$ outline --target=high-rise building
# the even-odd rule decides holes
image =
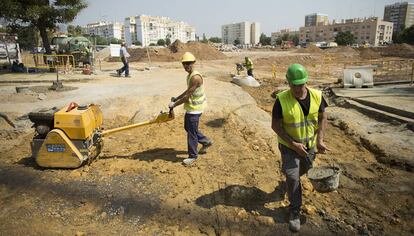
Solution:
[[[135,17],[133,16],[134,17],[129,17],[125,18],[124,30],[124,34],[125,42],[127,45],[135,44],[137,42],[136,25]]]
[[[359,18],[343,20],[339,23],[333,21],[332,24],[303,27],[300,27],[300,33],[299,38],[301,43],[314,42],[331,42],[335,41],[335,36],[340,32],[345,32],[349,31],[353,34],[355,39],[358,44],[368,43],[374,46],[377,46],[382,44],[387,43],[392,41],[393,27],[393,23],[381,20],[376,17],[369,18],[365,18],[363,19]]]
[[[175,21],[167,17],[141,15],[134,17],[129,17],[125,19],[125,24],[127,29],[125,35],[125,40],[128,45],[137,41],[141,42],[143,46],[148,46],[151,44],[157,44],[158,40],[162,39],[166,40],[168,37],[172,43],[177,39],[184,43],[195,40],[195,28],[184,22],[179,21]]]
[[[254,22],[251,23],[247,21],[244,22],[222,25],[222,35],[223,43],[228,44],[233,44],[238,43],[242,45],[255,45],[259,43],[260,41],[261,30],[260,29],[260,23]]]
[[[328,16],[329,15],[318,13],[314,13],[305,16],[305,27],[309,26],[326,25],[329,23]]]
[[[386,5],[384,9],[384,20],[387,21],[392,22],[394,27],[394,33],[400,32],[401,31],[405,28],[407,28],[414,24],[414,3],[403,2],[401,3],[395,3],[390,5]]]
[[[116,39],[123,40],[124,38],[124,27],[121,23],[115,22],[116,23],[100,22],[97,22],[93,23],[87,24],[87,26],[82,28],[83,33],[91,35],[95,35],[103,37],[110,41],[110,40],[114,38]]]

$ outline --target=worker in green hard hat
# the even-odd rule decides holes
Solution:
[[[300,176],[306,173],[312,167],[312,163],[315,157],[316,149],[320,154],[330,150],[324,143],[324,136],[327,123],[327,115],[325,111],[327,104],[320,90],[307,87],[308,74],[305,68],[299,64],[291,64],[287,71],[286,76],[290,89],[284,91],[277,94],[277,98],[272,111],[272,128],[278,136],[279,145],[282,161],[282,170],[286,177],[286,185],[290,204],[289,208],[290,212],[289,222],[289,226],[291,230],[296,232],[300,230],[300,211],[302,203],[302,192],[300,180]]]

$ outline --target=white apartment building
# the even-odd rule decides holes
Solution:
[[[260,23],[254,22],[251,23],[247,21],[244,22],[222,25],[222,35],[223,43],[228,44],[234,44],[237,39],[239,41],[241,45],[255,45],[259,43],[260,41],[261,30],[260,27]]]
[[[272,32],[271,35],[271,45],[276,45],[276,41],[279,39],[280,39],[285,35],[299,35],[299,31],[294,29],[287,28],[285,29],[281,29],[280,31],[276,32]]]
[[[82,28],[83,33],[91,35],[97,35],[105,38],[109,40],[113,38],[123,40],[124,38],[124,28],[122,24],[117,22],[113,23],[104,22],[102,21],[103,22],[98,22],[87,24],[87,26]]]
[[[300,33],[299,38],[301,43],[312,42],[331,42],[335,41],[335,36],[340,32],[345,32],[350,31],[354,35],[355,39],[358,44],[362,44],[366,42],[374,46],[377,46],[392,41],[393,27],[393,23],[381,20],[376,17],[371,17],[369,18],[359,18],[343,20],[339,23],[333,21],[332,24],[312,26],[306,27],[300,27]]]
[[[133,17],[129,17],[125,18],[124,33],[125,43],[128,45],[134,44],[137,41],[136,26],[135,16],[131,16]]]
[[[125,31],[125,40],[128,45],[136,41],[140,41],[142,44],[142,46],[148,46],[151,44],[157,44],[158,40],[161,39],[167,40],[165,39],[170,38],[171,43],[178,39],[182,42],[195,41],[195,28],[184,22],[179,21],[175,21],[167,17],[152,16],[142,15],[137,16],[125,18],[125,27],[129,29]]]

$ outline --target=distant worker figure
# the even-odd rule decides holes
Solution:
[[[245,61],[244,66],[245,66],[247,71],[247,75],[250,76],[254,77],[253,74],[253,63],[249,57],[245,57]]]
[[[125,70],[125,77],[129,77],[129,64],[128,59],[130,56],[126,48],[126,46],[125,42],[122,42],[120,50],[120,54],[121,60],[124,66],[120,69],[117,70],[117,75],[120,77]]]
[[[194,65],[196,60],[193,54],[186,52],[182,58],[182,63],[184,70],[188,73],[187,78],[187,89],[180,96],[172,98],[168,108],[172,109],[184,103],[184,108],[186,111],[184,119],[184,127],[187,133],[188,153],[188,158],[183,160],[183,165],[189,165],[193,163],[197,160],[199,154],[205,154],[208,147],[212,146],[212,141],[199,130],[199,120],[207,103],[206,96],[204,90],[204,81],[202,76],[199,72],[194,70]],[[202,147],[198,153],[198,143],[202,144]]]
[[[320,154],[330,150],[324,143],[324,137],[327,121],[327,115],[325,111],[327,104],[322,95],[321,91],[312,88],[308,88],[306,85],[308,78],[307,70],[300,64],[293,64],[289,66],[286,75],[290,89],[284,91],[277,94],[277,99],[274,105],[272,113],[272,128],[278,136],[279,145],[282,161],[282,170],[286,177],[287,192],[290,204],[289,209],[290,214],[289,221],[289,226],[291,230],[296,232],[300,230],[300,211],[302,203],[302,191],[300,177],[310,169],[316,153],[315,146]]]

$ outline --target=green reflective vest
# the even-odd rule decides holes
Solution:
[[[282,108],[283,121],[282,126],[283,128],[291,138],[297,142],[301,143],[310,148],[314,147],[316,144],[316,132],[318,129],[318,113],[319,109],[322,99],[322,92],[316,89],[308,88],[308,92],[310,93],[310,103],[309,114],[305,117],[300,105],[296,98],[292,94],[291,90],[287,90],[277,94],[279,100]],[[280,143],[288,147],[291,147],[289,143],[284,140],[280,137],[278,137],[279,143]]]
[[[206,106],[207,101],[204,90],[204,84],[202,84],[196,89],[190,97],[188,101],[184,103],[184,109],[188,112],[193,112],[197,111],[198,112],[202,112]],[[193,76],[198,75],[202,77],[200,73],[197,71],[193,71],[192,73],[187,76],[187,86],[189,89],[191,79]]]

